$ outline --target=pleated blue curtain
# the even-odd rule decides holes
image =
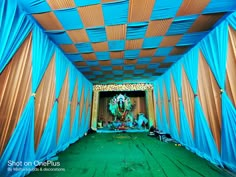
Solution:
[[[82,137],[80,135],[81,127],[79,127],[79,120],[81,119],[80,114],[80,109],[82,109],[81,103],[80,102],[82,93],[83,83],[83,78],[81,74],[79,72],[78,74],[78,104],[79,102],[78,107],[78,128],[76,132],[76,136],[78,137]]]
[[[60,133],[59,139],[57,147],[57,150],[58,152],[63,151],[69,146],[70,140],[70,115],[71,109],[69,104],[68,106],[64,120]]]
[[[227,50],[226,50],[228,46],[228,38],[227,23],[224,21],[215,29],[203,40],[202,39],[200,47],[206,60],[212,71],[218,84],[221,89],[224,89],[226,73],[226,66]]]
[[[153,125],[158,128],[157,115],[157,105],[158,107],[157,102],[157,88],[156,90],[157,85],[157,81],[154,81],[153,84],[153,93],[154,105],[155,117],[156,121],[156,125]]]
[[[77,75],[76,70],[73,64],[71,62],[69,65],[69,99],[71,102],[73,95],[76,82],[76,73]]]
[[[71,62],[69,65],[69,98],[70,102],[72,101],[74,90],[78,88],[75,88],[76,81],[77,77],[77,73],[75,68],[73,64]],[[72,133],[73,132],[75,131],[73,129],[77,127],[74,126],[76,126],[75,123],[77,121],[78,117],[75,116],[77,116],[75,113],[73,120],[74,122],[72,123],[73,125],[72,130],[70,134],[70,142],[72,142],[76,141],[76,138],[75,133],[73,136]],[[78,110],[78,106],[77,104],[76,111]]]
[[[57,110],[58,104],[59,103],[55,102],[49,118],[46,125],[43,133],[39,144],[36,153],[36,159],[40,161],[44,161],[49,159],[56,154],[56,150],[57,144],[56,140],[57,132]],[[48,143],[45,143],[46,142]]]
[[[93,87],[91,83],[87,83],[89,84],[89,89],[90,87],[89,92],[89,101],[88,99],[89,102],[87,114],[87,129],[88,131],[90,127],[90,123],[91,111],[91,107],[92,99]]]
[[[198,67],[199,49],[199,45],[195,47],[190,51],[188,53],[183,59],[183,65],[185,70],[194,94],[195,95],[194,100],[194,138],[195,148],[196,146],[195,152],[200,156],[210,161],[215,164],[220,165],[221,165],[221,161],[220,158],[215,141],[206,118],[203,112],[198,96],[197,97],[198,89],[197,81],[198,75]]]
[[[39,27],[36,26],[33,28],[32,47],[32,97],[35,94],[46,70],[54,53],[55,53],[55,46],[42,31]],[[44,130],[42,138],[40,141],[39,147],[36,152],[36,154],[37,160],[49,158],[49,154],[46,154],[55,147],[54,145],[54,141],[56,141],[56,136],[52,137],[48,140],[46,135],[49,135],[48,131],[52,130],[56,127],[52,127],[55,122],[55,112],[52,112],[52,114],[48,120],[46,127]],[[58,106],[54,104],[53,109]],[[45,146],[45,142],[48,142],[48,145]],[[53,131],[49,133],[51,134],[55,133]]]
[[[162,117],[162,128],[165,133],[169,133],[169,129],[167,120],[165,107],[164,100],[163,84],[164,82],[161,78],[160,80],[161,84],[159,88],[160,88],[161,102]]]
[[[35,26],[33,30],[33,37],[32,56],[32,85],[33,93],[35,93],[42,79],[42,78],[55,51],[55,47],[53,44],[42,31],[39,27]]]
[[[232,26],[235,31],[236,29],[236,12],[233,13],[226,19],[230,25],[231,26]]]
[[[25,13],[21,12],[17,6],[17,2],[14,0],[8,1],[10,0],[2,0],[0,4],[0,36],[1,42],[0,40],[1,45],[0,50],[0,73],[2,72],[15,53],[21,45],[32,29],[33,25],[30,20],[26,17]]]
[[[69,66],[69,62],[68,61],[63,54],[59,49],[56,49],[56,99],[58,99],[60,95],[66,76],[67,70]],[[64,150],[66,146],[66,142],[69,138],[68,137],[68,132],[70,128],[70,106],[68,106],[64,120],[61,130],[58,142],[56,151],[62,151]],[[58,104],[56,104],[56,110],[58,113]],[[56,137],[55,135],[55,141],[56,139],[57,135]]]
[[[199,46],[198,45],[192,49],[188,52],[188,54],[183,57],[183,66],[185,70],[190,83],[192,89],[194,94],[197,94],[197,87],[198,71],[198,62],[199,50]]]
[[[85,133],[89,130],[89,126],[90,120],[88,116],[87,105],[88,103],[87,102],[89,101],[90,89],[91,91],[89,82],[86,82],[85,95],[84,110],[84,133]]]
[[[229,168],[235,172],[236,172],[236,144],[235,146],[236,138],[236,110],[233,105],[226,93],[224,92],[222,95],[222,103],[223,107],[222,116],[223,118],[222,123],[221,142],[221,157],[224,165],[225,165]]]
[[[82,112],[82,117],[80,129],[80,137],[84,136],[85,132],[86,127],[85,129],[85,123],[86,119],[85,118],[85,109],[83,109],[85,107],[83,105],[83,108],[82,107],[83,111]]]
[[[158,128],[159,130],[163,130],[161,119],[160,111],[159,104],[157,103],[159,103],[159,99],[160,99],[158,95],[160,94],[158,94],[160,85],[158,81],[157,82],[155,89],[156,87],[156,99],[157,97],[156,101],[158,101],[156,102],[157,120]]]
[[[93,88],[91,84],[87,82],[89,90],[88,88],[88,109],[86,111],[87,116],[86,117],[86,130],[87,132],[90,128],[90,118],[91,110],[90,112],[91,108],[92,96],[92,92]]]
[[[80,132],[81,134],[79,135],[83,136],[86,131],[86,126],[85,128],[86,124],[86,101],[87,97],[88,87],[87,83],[86,83],[84,78],[82,79],[85,84],[84,85],[84,98],[81,98],[85,101],[84,102],[83,106],[81,106],[82,111],[82,115],[81,128],[80,126],[81,132]]]
[[[171,102],[171,89],[170,72],[168,72],[164,75],[165,85],[166,83],[166,88],[168,99],[169,114],[170,118],[170,133],[173,138],[178,141],[179,141],[179,134],[178,132],[176,123],[173,109]]]
[[[79,105],[77,105],[75,116],[73,125],[71,135],[71,143],[73,143],[79,138],[78,133],[79,126],[78,128],[79,122]]]
[[[58,98],[60,94],[62,88],[66,75],[67,70],[69,63],[66,59],[62,53],[59,49],[56,49],[56,98]]]
[[[185,146],[193,151],[195,151],[195,147],[192,135],[189,124],[184,108],[182,100],[182,86],[181,88],[182,82],[182,61],[178,61],[172,69],[172,73],[173,77],[175,83],[179,98],[179,109],[180,115],[180,139],[181,143],[185,145]]]
[[[88,115],[87,108],[87,104],[89,93],[89,86],[90,85],[86,84],[87,86],[85,94],[86,95],[85,98],[85,102],[84,106],[85,116],[84,114],[85,118],[84,127],[84,131],[86,132],[88,127],[87,126],[88,121],[87,117]]]
[[[219,153],[211,131],[209,127],[208,123],[204,114],[200,103],[198,98],[195,98],[195,116],[194,114],[195,120],[195,137],[194,141],[197,149],[196,148],[196,153],[200,156],[210,161],[214,164],[222,166],[222,165]]]
[[[13,169],[12,171],[8,170],[8,160],[10,160],[16,162],[22,162],[22,166],[21,167],[22,169],[27,168],[27,169],[31,168],[35,168],[33,166],[29,165],[25,166],[24,162],[32,162],[35,160],[34,145],[34,98],[32,97],[31,96],[27,104],[11,137],[1,157],[0,162],[0,176],[13,176],[13,174],[17,176],[23,176],[29,173],[31,171],[27,170],[21,170],[16,173]]]
[[[236,171],[236,146],[234,145],[236,141],[236,111],[225,91],[226,64],[228,43],[228,25],[226,21],[223,21],[220,25],[211,32],[211,34],[206,37],[201,43],[201,47],[204,57],[205,55],[206,60],[209,65],[222,92],[221,96],[222,104],[222,119],[221,140],[221,154],[222,162],[228,167]]]

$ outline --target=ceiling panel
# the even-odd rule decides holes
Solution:
[[[105,83],[146,82],[151,82],[166,71],[205,36],[226,16],[236,10],[236,0],[230,0],[169,0],[86,0],[18,0],[25,11],[34,18],[43,29],[48,36],[64,53],[86,77],[94,83]]]

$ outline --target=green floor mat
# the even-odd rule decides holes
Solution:
[[[42,171],[36,171],[30,174],[29,177],[48,177],[46,176],[55,177],[133,177],[179,177],[185,177],[183,176],[192,177],[231,177],[234,176],[224,170],[217,167],[205,160],[190,152],[181,146],[177,146],[173,143],[164,143],[153,137],[147,136],[147,133],[111,133],[105,134],[93,133],[95,134],[90,134],[69,147],[66,151],[59,153],[57,162],[61,164],[58,166],[52,166],[40,167],[37,169]]]

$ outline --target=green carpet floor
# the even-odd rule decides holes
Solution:
[[[44,171],[44,167],[41,168],[42,171],[37,171],[30,174],[29,177],[84,177],[162,177],[185,177],[183,176],[192,177],[232,177],[233,175],[213,165],[207,161],[190,152],[183,147],[176,146],[172,143],[167,143],[161,142],[155,138],[147,136],[147,133],[119,133],[115,134],[111,133],[105,134],[93,133],[95,134],[90,134],[69,147],[67,150],[58,154],[58,158],[57,162],[61,162],[59,167],[51,167],[51,170],[47,169]]]

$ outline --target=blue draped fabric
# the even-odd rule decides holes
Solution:
[[[86,111],[86,107],[88,92],[88,86],[86,83],[84,86],[84,96],[83,100],[84,98],[84,103],[82,109],[82,123],[80,128],[82,133],[81,135],[83,136],[86,131],[87,126],[86,128],[86,121],[87,121],[86,117],[87,119],[86,115],[87,115]]]
[[[194,151],[195,151],[195,147],[193,139],[188,120],[186,116],[186,115],[183,104],[182,99],[182,87],[181,89],[182,81],[181,83],[182,76],[181,78],[182,72],[182,61],[178,61],[172,69],[172,73],[173,77],[176,87],[178,94],[180,98],[179,100],[180,124],[180,139],[181,143],[182,143],[188,148]]]
[[[58,18],[65,30],[69,30],[80,29],[84,27],[80,16],[76,8],[71,8],[67,9],[55,10],[54,12],[57,18]],[[69,19],[74,19],[72,20],[67,20]]]
[[[193,89],[193,93],[195,94],[197,93],[197,89],[198,69],[198,62],[199,52],[198,45],[192,49],[188,53],[188,54],[183,57],[183,66],[189,81],[192,89]]]
[[[200,46],[204,56],[211,69],[220,88],[222,89],[224,88],[226,73],[226,62],[228,43],[228,32],[227,23],[224,21],[216,28],[205,38],[201,41],[201,45]]]
[[[156,96],[157,100],[156,98],[157,104],[156,102],[157,108],[156,106],[157,116],[157,120],[158,128],[159,130],[163,130],[161,119],[161,117],[159,105],[158,103],[160,98],[158,97],[159,93],[158,95],[160,85],[158,81],[157,83],[156,90]]]
[[[127,23],[128,19],[129,1],[125,0],[121,0],[119,1],[115,1],[108,3],[106,3],[102,4],[102,8],[104,16],[104,22],[105,20],[106,25],[115,25]]]
[[[70,106],[68,107],[62,127],[58,145],[56,143],[57,131],[58,103],[55,102],[45,127],[37,149],[34,149],[34,119],[35,105],[33,94],[32,94],[18,122],[0,159],[0,176],[8,177],[13,176],[24,176],[34,169],[34,164],[32,163],[36,161],[40,162],[49,159],[59,151],[63,150],[73,141],[77,140],[79,136],[78,120],[79,114],[79,106],[77,106],[72,133],[73,136],[70,139]],[[63,54],[46,36],[39,27],[33,25],[33,24],[25,14],[18,9],[15,0],[3,0],[0,4],[0,37],[1,41],[0,56],[0,73],[2,72],[12,57],[14,55],[30,32],[32,31],[32,92],[35,93],[51,60],[56,50],[56,56],[55,60],[56,68],[56,98],[58,98],[64,82],[69,62]],[[82,88],[89,83],[71,64],[70,77],[69,75],[70,87],[69,95],[71,99],[75,85],[75,77],[79,76],[80,77],[78,98],[80,98]],[[23,162],[20,171],[9,171],[9,160],[16,162]],[[32,7],[39,9],[42,3],[36,4],[32,3]],[[86,128],[89,124],[89,120],[87,117]],[[24,162],[31,162],[32,164],[25,165]]]
[[[201,43],[201,48],[206,59],[209,65],[222,92],[221,98],[222,102],[222,119],[221,140],[221,155],[222,161],[227,167],[236,170],[236,144],[235,146],[236,133],[235,135],[236,129],[235,123],[236,115],[236,111],[234,107],[230,101],[227,95],[224,91],[225,87],[226,69],[226,61],[228,42],[228,26],[226,21],[224,21],[209,34]],[[230,156],[225,154],[225,153],[230,154]]]
[[[69,63],[66,59],[62,53],[59,49],[56,49],[56,98],[58,98],[60,94],[60,92],[62,88],[66,75],[67,69]]]
[[[215,164],[223,166],[222,165],[221,160],[218,151],[214,138],[210,129],[207,121],[205,116],[204,115],[199,99],[195,98],[195,127],[194,131],[195,129],[194,135],[195,133],[195,139],[196,153],[200,156],[210,161]]]
[[[32,87],[33,93],[35,93],[37,89],[46,70],[49,63],[52,58],[53,54],[55,50],[55,46],[53,44],[42,31],[39,27],[35,27],[33,30],[33,37],[32,56]]]
[[[205,116],[204,115],[203,111],[198,98],[197,95],[198,86],[197,85],[198,67],[199,49],[199,45],[196,45],[183,59],[183,65],[185,70],[194,94],[196,95],[194,99],[194,136],[194,140],[196,148],[195,151],[198,155],[204,158],[205,158],[215,164],[221,164],[220,157],[211,131]]]
[[[48,1],[42,0],[20,0],[20,1],[18,0],[18,3],[22,6],[23,6],[26,11],[26,12],[31,13],[42,13],[46,12],[51,11],[51,9],[47,2]]]
[[[92,101],[92,94],[93,86],[89,83],[87,83],[89,88],[88,93],[89,97],[88,98],[88,109],[86,110],[86,114],[87,114],[86,118],[87,124],[86,122],[86,127],[87,131],[86,129],[87,132],[90,128],[90,120],[91,110],[90,112],[91,108],[91,104],[90,104]]]
[[[91,42],[102,42],[107,41],[107,39],[105,27],[94,27],[92,28],[87,28],[86,31],[89,38]]]
[[[133,23],[129,23],[127,26],[126,38],[129,40],[135,39],[144,38],[147,30],[148,24],[148,22],[131,22]]]
[[[163,130],[162,125],[160,118],[160,112],[158,106],[158,105],[157,103],[156,112],[157,116],[156,114],[157,120],[157,127],[159,130]]]
[[[203,14],[211,14],[216,12],[221,13],[219,12],[235,11],[236,9],[236,1],[228,0],[221,1],[217,0],[211,0],[205,9],[204,8]]]
[[[79,138],[84,136],[84,131],[85,133],[84,129],[85,131],[85,110],[83,109],[84,107],[84,106],[79,109],[82,109],[82,114],[80,119],[81,119],[79,130]]]
[[[44,130],[39,144],[36,153],[36,159],[40,161],[44,161],[49,159],[56,154],[56,150],[57,142],[56,138],[57,136],[57,114],[58,104],[56,101],[51,112]],[[46,142],[48,143],[45,143]]]
[[[76,70],[73,64],[71,63],[70,62],[69,69],[69,99],[71,102],[73,95],[74,91],[76,82]]]
[[[162,104],[162,127],[164,132],[169,134],[170,133],[167,120],[165,108],[164,104]]]
[[[78,104],[79,102],[78,107],[78,122],[81,118],[80,115],[80,109],[82,109],[81,103],[80,103],[82,92],[82,90],[83,86],[82,88],[83,78],[82,76],[79,72],[78,74]],[[80,128],[82,128],[78,126],[78,128],[76,132],[77,137],[81,137],[80,134]]]
[[[170,131],[171,135],[175,140],[179,142],[180,140],[180,139],[177,127],[175,118],[173,108],[170,102],[169,101],[169,106],[170,120],[170,128],[171,126]]]
[[[171,18],[175,17],[176,14],[178,10],[181,5],[182,1],[180,0],[174,0],[170,1],[162,0],[158,0],[160,1],[156,1],[154,7],[153,6],[153,11],[151,16],[151,20],[152,20]]]
[[[236,144],[235,146],[236,138],[236,110],[228,97],[225,92],[223,93],[222,94],[222,105],[228,105],[223,107],[225,108],[223,109],[222,110],[222,114],[223,118],[222,125],[222,129],[221,155],[223,162],[226,166],[235,172],[236,172]]]
[[[167,72],[164,76],[166,87],[166,88],[168,99],[169,114],[170,120],[170,133],[173,138],[177,141],[180,141],[179,136],[178,130],[177,127],[175,118],[173,108],[171,102],[170,103],[171,97],[171,85],[170,76],[170,72]]]
[[[16,1],[2,0],[0,4],[0,37],[1,41],[0,54],[0,73],[2,72],[15,53],[21,45],[30,32],[33,26],[33,23],[26,17],[25,13],[21,12],[17,6],[17,5]]]
[[[187,117],[184,109],[183,102],[181,101],[179,101],[180,107],[180,139],[185,146],[195,152],[195,147],[192,135]]]
[[[79,122],[79,105],[78,107],[77,105],[74,119],[71,135],[71,143],[74,143],[79,137],[78,132],[79,126],[78,128]]]
[[[163,82],[161,78],[160,80],[161,84],[159,88],[160,88],[161,102],[161,109],[160,107],[162,114],[161,119],[162,117],[162,123],[161,121],[162,125],[162,129],[165,133],[169,133],[169,129],[167,120],[165,107],[164,100],[163,84]]]
[[[160,129],[159,126],[160,125],[158,121],[158,115],[159,117],[158,113],[158,109],[157,96],[157,82],[156,80],[153,84],[153,92],[155,103],[154,101],[155,106],[154,104],[155,114],[156,112],[155,117],[156,121],[156,125],[153,126],[155,126],[159,129]]]
[[[89,100],[89,102],[87,114],[87,127],[88,131],[90,127],[90,122],[91,112],[91,108],[92,98],[93,86],[90,82],[89,85],[90,88],[89,90],[89,94],[90,96],[88,102]]]
[[[62,125],[59,138],[57,146],[57,150],[58,152],[63,151],[69,146],[70,140],[70,109],[71,111],[70,105],[69,105],[66,112],[63,124]]]
[[[11,137],[1,157],[0,162],[0,176],[8,177],[13,176],[14,173],[17,176],[23,176],[29,173],[31,171],[29,170],[23,170],[26,169],[32,169],[35,167],[32,165],[25,165],[24,162],[31,162],[33,163],[35,159],[34,148],[34,98],[32,97],[31,96],[21,116]],[[15,166],[8,166],[8,161],[18,162],[22,162],[22,165],[18,167],[23,169],[17,172],[13,170],[11,172],[8,168],[8,167],[12,169]]]
[[[236,12],[233,13],[226,19],[230,25],[231,26],[232,26],[235,31],[236,29]]]

